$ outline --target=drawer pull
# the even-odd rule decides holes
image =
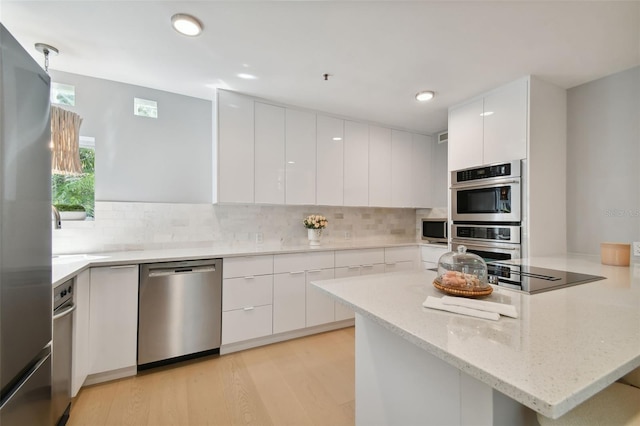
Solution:
[[[360,269],[360,266],[348,266],[348,269]]]
[[[245,276],[244,279],[249,280],[255,279],[255,276]]]
[[[295,272],[290,272],[290,275],[293,275],[304,274],[305,271],[293,271]]]
[[[310,270],[306,272],[310,273],[319,273],[322,271],[320,270]]]
[[[374,266],[370,264],[366,264],[368,265],[360,265],[364,268],[371,268]]]
[[[394,266],[397,264],[394,262],[387,262],[386,265],[390,266]]]
[[[254,310],[254,308],[252,305],[251,307],[246,307],[242,309],[245,311],[250,311]]]
[[[110,269],[127,269],[136,267],[139,265],[122,265],[118,266],[111,266]]]

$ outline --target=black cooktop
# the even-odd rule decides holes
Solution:
[[[526,292],[530,294],[534,294],[605,279],[605,277],[559,270],[549,269],[524,265],[520,265],[496,262],[492,262],[487,264],[490,283]]]

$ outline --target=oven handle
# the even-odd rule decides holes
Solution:
[[[468,240],[452,239],[451,243],[453,244],[464,245],[465,247],[473,249],[473,247],[490,249],[507,250],[512,251],[516,251],[520,249],[520,244],[503,243],[499,245],[493,244],[483,244],[479,242]],[[512,246],[518,246],[516,247],[510,247]],[[505,245],[509,244],[509,246]]]
[[[493,181],[489,184],[485,183],[458,184],[455,184],[450,187],[450,189],[455,190],[462,189],[485,188],[493,188],[501,186],[505,184],[510,184],[512,183],[517,184],[521,183],[519,179],[506,179],[508,180]]]

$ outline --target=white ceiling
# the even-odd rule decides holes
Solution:
[[[598,1],[499,1],[495,2],[475,1],[376,1],[285,1],[46,1],[0,0],[0,20],[41,64],[44,58],[32,46],[38,41],[56,46],[61,53],[49,61],[53,69],[140,85],[212,100],[215,87],[222,87],[284,103],[432,134],[446,128],[448,106],[530,73],[566,89],[640,64],[640,2]],[[170,16],[179,12],[194,14],[204,23],[204,33],[195,39],[181,36],[170,27]],[[419,90],[434,90],[437,98],[421,105],[413,97]],[[257,75],[257,80],[242,80],[235,75],[242,72]],[[331,73],[330,81],[323,81],[322,74]]]

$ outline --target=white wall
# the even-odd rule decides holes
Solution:
[[[76,107],[62,106],[77,113],[83,118],[80,135],[94,137],[96,145],[96,200],[195,203],[209,203],[212,199],[212,101],[205,100],[142,87],[52,70],[51,75],[54,82],[74,85],[76,92]],[[158,101],[158,119],[134,116],[133,97]]]
[[[600,242],[623,242],[640,241],[640,67],[636,67],[568,90],[567,163],[567,232],[569,252],[598,254]]]

